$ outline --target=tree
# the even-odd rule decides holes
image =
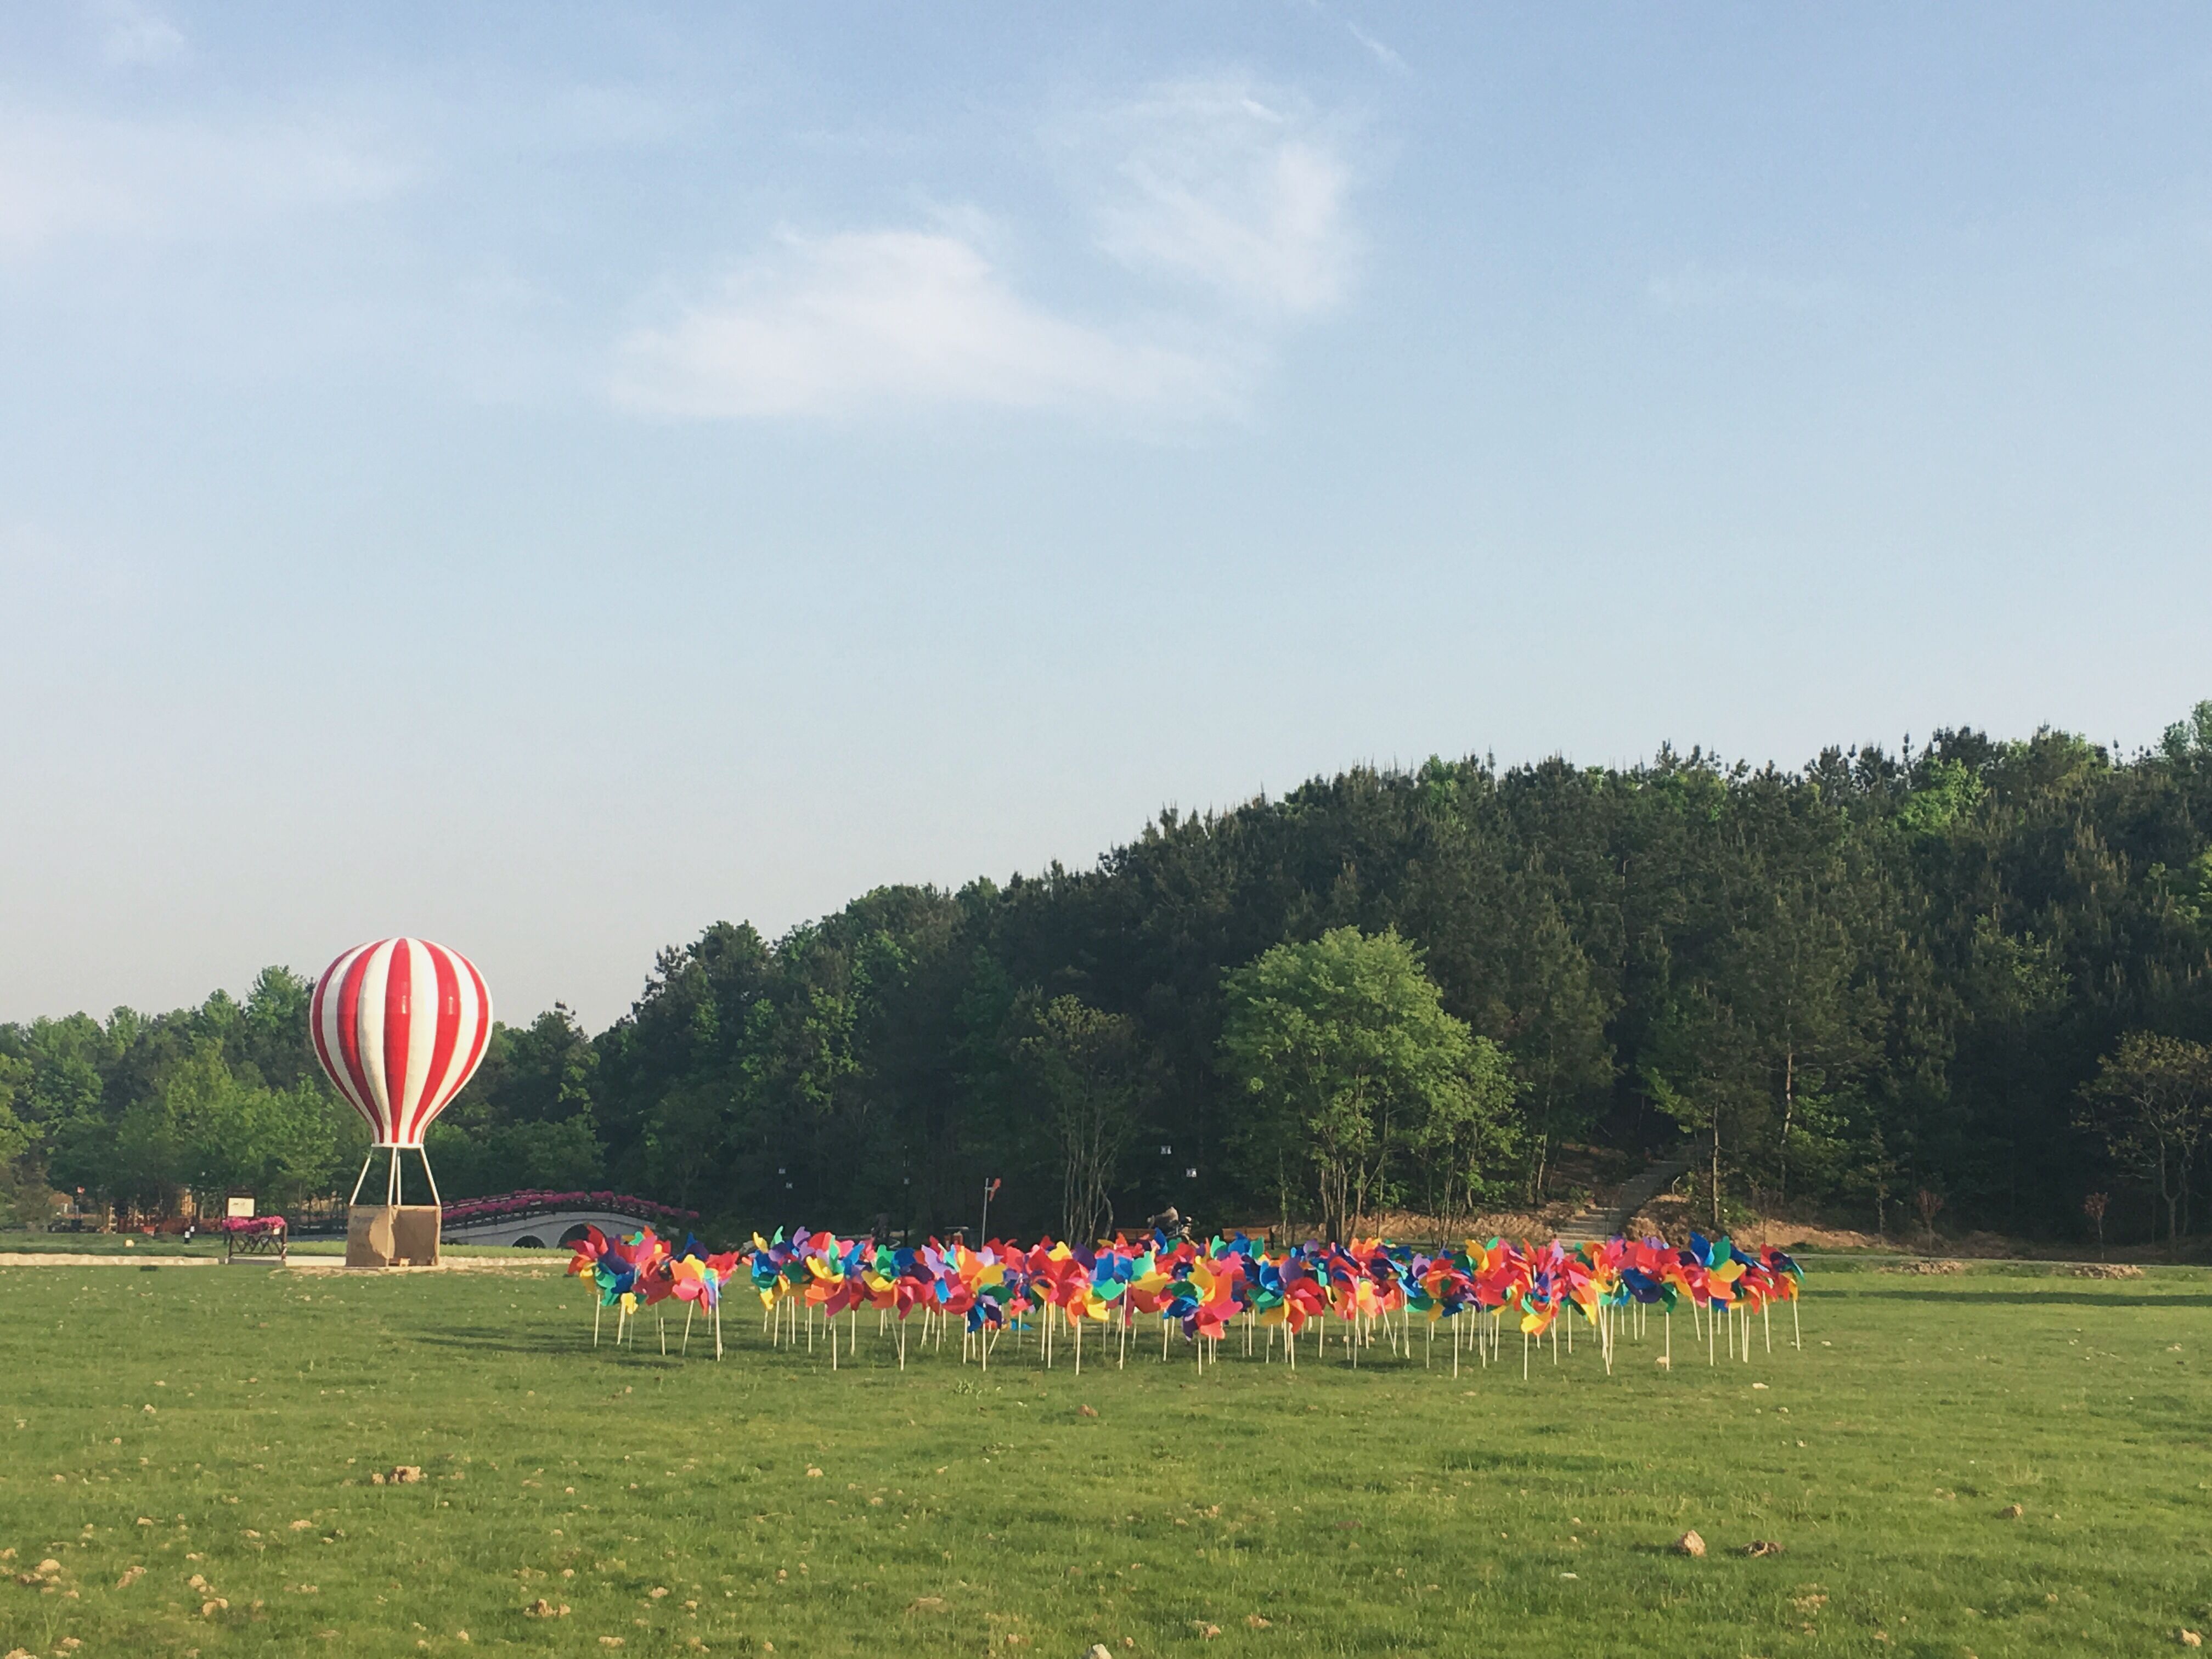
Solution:
[[[1036,1103],[1052,1135],[1062,1175],[1061,1237],[1086,1243],[1110,1233],[1113,1224],[1112,1188],[1143,1104],[1144,1051],[1138,1024],[1127,1017],[1103,1012],[1073,996],[1060,996],[1038,1007],[1033,1001],[1017,1013],[1018,1036],[1012,1045],[1020,1085]]]
[[[568,1190],[596,1188],[606,1180],[605,1153],[590,1113],[581,1112],[561,1120],[500,1122],[470,1130],[446,1123],[442,1116],[431,1126],[425,1142],[442,1196],[450,1200],[527,1188]],[[683,1204],[690,1194],[678,1187],[664,1189],[673,1201]]]
[[[1768,1119],[1771,1109],[1757,1046],[1728,1004],[1701,988],[1680,996],[1657,1025],[1640,1075],[1654,1103],[1684,1130],[1704,1141],[1711,1222],[1717,1231],[1723,1224],[1723,1194],[1726,1176],[1743,1147]]]
[[[1130,1019],[1140,1142],[1174,1146],[1172,1164],[1126,1159],[1110,1200],[1127,1209],[1138,1168],[1173,1171],[1175,1202],[1243,1222],[1330,1182],[1332,1228],[1401,1194],[1450,1212],[1475,1203],[1516,1144],[1534,1189],[1561,1140],[1589,1139],[1634,1155],[1655,1150],[1655,1106],[1691,1136],[1715,1212],[1737,1195],[1863,1211],[1885,1231],[1921,1188],[1942,1193],[1951,1224],[2051,1235],[2080,1227],[2085,1123],[2160,1194],[2161,1226],[2186,1236],[2203,1160],[2195,1140],[2150,1134],[2136,1105],[2084,1091],[2122,1032],[2212,1041],[2212,705],[2191,712],[2154,751],[2126,757],[2056,730],[2009,742],[1969,730],[1941,731],[1924,749],[1827,749],[1793,772],[1669,750],[1629,767],[1436,759],[1411,772],[1361,767],[1205,814],[1164,812],[1094,866],[960,888],[879,887],[771,942],[747,925],[719,923],[657,957],[631,1010],[594,1036],[560,1010],[495,1033],[479,1078],[433,1129],[441,1187],[611,1184],[697,1206],[720,1237],[785,1220],[853,1230],[890,1216],[923,1231],[972,1218],[980,1179],[1009,1177],[993,1223],[1024,1231],[1067,1224],[1066,1154],[1015,1053],[1030,1017],[1063,997]],[[196,1007],[0,1024],[10,1098],[0,1141],[19,1190],[45,1182],[150,1205],[234,1175],[264,1189],[313,1177],[332,1103],[306,1037],[307,977],[271,968],[237,998],[216,992]],[[1282,941],[1320,942],[1341,928],[1413,949],[1442,1012],[1466,1024],[1468,1061],[1454,1085],[1390,1092],[1367,1077],[1332,1093],[1230,1063],[1228,1023],[1261,1024],[1224,987]]]
[[[1487,1199],[1496,1196],[1498,1172],[1515,1157],[1521,1137],[1513,1117],[1514,1103],[1527,1093],[1505,1050],[1486,1036],[1474,1036],[1462,1066],[1456,1086],[1438,1092],[1426,1116],[1419,1121],[1409,1140],[1430,1177],[1448,1237]]]
[[[1278,1148],[1289,1151],[1310,1175],[1325,1231],[1337,1239],[1352,1237],[1359,1219],[1392,1196],[1393,1156],[1495,1123],[1494,1050],[1478,1049],[1468,1026],[1444,1012],[1417,949],[1391,930],[1372,936],[1346,926],[1306,943],[1278,945],[1228,977],[1220,1062],[1249,1109],[1244,1135],[1250,1163],[1261,1165]]]
[[[13,1164],[32,1146],[32,1133],[14,1109],[18,1095],[27,1095],[33,1077],[33,1068],[29,1061],[0,1053],[0,1167]]]
[[[14,1109],[17,1098],[28,1094],[33,1067],[27,1060],[0,1051],[0,1226],[38,1224],[46,1206],[45,1184],[36,1156],[37,1137],[33,1129]]]
[[[1936,1238],[1935,1219],[1943,1208],[1945,1202],[1943,1195],[1929,1188],[1923,1188],[1915,1194],[1915,1205],[1921,1220],[1923,1232],[1932,1247]]]
[[[2083,1087],[2084,1125],[2100,1134],[2117,1164],[2148,1181],[2166,1209],[2168,1239],[2178,1237],[2187,1227],[2187,1206],[2194,1162],[2212,1112],[2212,1048],[2139,1030],[2124,1036],[2115,1052],[2101,1060],[2096,1078]]]
[[[2109,1204],[2109,1195],[2101,1190],[2086,1194],[2082,1203],[2083,1213],[2092,1221],[2095,1232],[2100,1261],[2103,1259],[2105,1249],[2104,1224]]]
[[[1780,1200],[1788,1200],[1793,1142],[1805,1136],[1808,1105],[1817,1115],[1823,1099],[1874,1056],[1871,1031],[1881,1012],[1874,988],[1865,981],[1866,956],[1856,947],[1842,915],[1838,890],[1848,884],[1838,860],[1814,855],[1814,868],[1766,880],[1729,940],[1723,967],[1729,1001],[1765,1068],[1780,1110],[1772,1149]]]
[[[596,1188],[606,1180],[605,1156],[593,1108],[599,1054],[568,1006],[559,1002],[524,1027],[494,1024],[477,1072],[429,1129],[427,1147],[444,1197],[471,1197],[526,1188],[562,1189]],[[689,1196],[677,1183],[663,1188],[680,1204]]]
[[[1605,1028],[1610,1008],[1596,985],[1589,960],[1574,938],[1553,895],[1539,889],[1512,907],[1516,913],[1514,943],[1506,954],[1516,1010],[1504,1035],[1513,1072],[1526,1083],[1522,1102],[1528,1128],[1529,1202],[1543,1202],[1547,1156],[1561,1141],[1585,1132],[1604,1109],[1616,1066]]]
[[[276,1091],[233,1072],[215,1038],[204,1037],[167,1070],[155,1091],[132,1103],[118,1127],[117,1143],[121,1175],[131,1190],[155,1201],[164,1200],[172,1187],[192,1191],[204,1208],[219,1207],[222,1195],[233,1187],[251,1190],[266,1205],[277,1208],[333,1186],[343,1165],[359,1154],[362,1131],[343,1129],[355,1115],[312,1083]]]

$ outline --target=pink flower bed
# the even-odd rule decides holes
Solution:
[[[267,1235],[285,1232],[287,1223],[282,1215],[267,1215],[248,1218],[224,1217],[217,1224],[220,1231],[226,1234],[240,1235]]]

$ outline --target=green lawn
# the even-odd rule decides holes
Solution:
[[[1450,1373],[1379,1357],[1287,1370],[1233,1358],[1199,1377],[1185,1355],[1046,1374],[1000,1352],[987,1378],[946,1352],[898,1371],[871,1340],[848,1370],[766,1346],[735,1308],[728,1358],[661,1359],[656,1346],[592,1352],[586,1297],[549,1264],[507,1273],[358,1276],[241,1266],[184,1272],[109,1267],[0,1268],[0,1434],[1,1650],[83,1655],[456,1654],[493,1645],[565,1654],[715,1652],[1080,1655],[1094,1641],[1134,1654],[1745,1655],[2113,1655],[2173,1648],[2178,1628],[2211,1626],[2212,1273],[2172,1268],[2124,1285],[1995,1268],[1941,1279],[1847,1270],[1812,1278],[1803,1348],[1708,1368],[1677,1320],[1674,1372],[1655,1366],[1657,1330],[1606,1377],[1589,1342],[1554,1365]],[[1703,1560],[1668,1553],[1686,1527],[1709,1540]],[[371,1485],[393,1464],[421,1465],[422,1484]],[[526,1617],[540,1596],[568,1617]]]

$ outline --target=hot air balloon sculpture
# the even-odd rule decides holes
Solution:
[[[481,975],[469,960],[441,945],[398,937],[360,945],[339,956],[318,981],[310,1006],[311,1033],[319,1060],[336,1086],[368,1124],[373,1139],[349,1206],[348,1265],[435,1264],[443,1212],[423,1144],[426,1128],[469,1079],[483,1057],[492,1021],[491,1002]],[[432,1201],[428,1206],[405,1205],[400,1154],[411,1149],[420,1159]],[[361,1205],[362,1190],[380,1152],[388,1156],[384,1205]]]

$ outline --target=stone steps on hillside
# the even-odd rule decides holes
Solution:
[[[1619,1235],[1642,1208],[1690,1168],[1687,1159],[1671,1159],[1651,1164],[1624,1186],[1610,1204],[1590,1203],[1584,1206],[1560,1224],[1553,1235],[1560,1242],[1570,1244],[1599,1241]]]

